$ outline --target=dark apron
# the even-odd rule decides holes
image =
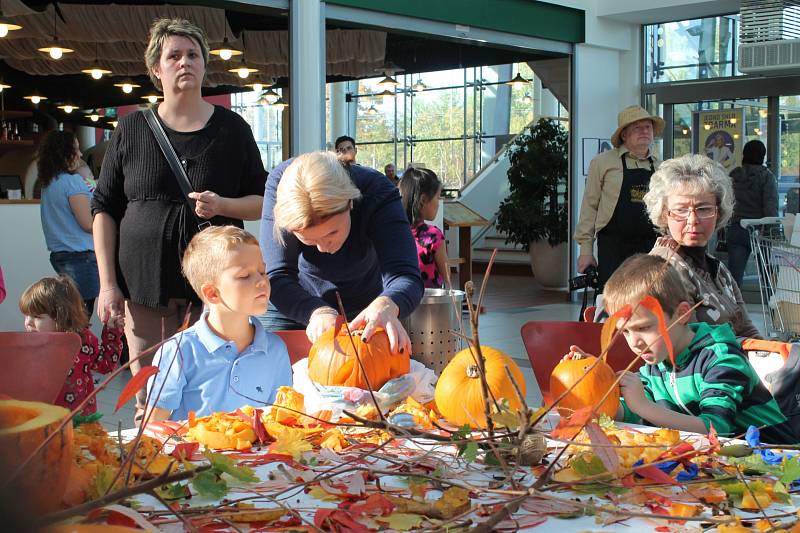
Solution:
[[[654,171],[653,157],[648,157],[651,169],[627,168],[625,153],[621,156],[623,171],[623,177],[619,198],[609,223],[597,234],[598,258],[598,275],[601,288],[625,259],[637,253],[649,253],[653,246],[657,235],[646,211],[643,198],[648,190],[650,178]]]

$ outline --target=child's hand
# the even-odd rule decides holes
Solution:
[[[616,375],[621,376],[620,384],[621,394],[632,411],[636,413],[638,408],[644,405],[649,401],[645,394],[644,385],[638,373],[626,371],[621,371]]]
[[[120,314],[114,313],[109,316],[107,324],[108,328],[120,329],[124,328],[125,322],[125,314]]]
[[[579,347],[574,345],[571,345],[568,353],[562,357],[562,361],[569,360],[575,360],[584,358],[589,355]]]

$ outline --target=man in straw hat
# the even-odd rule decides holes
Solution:
[[[650,177],[660,162],[650,150],[654,137],[660,135],[664,127],[664,122],[659,116],[652,116],[640,106],[632,105],[622,110],[618,115],[618,127],[610,138],[615,149],[598,154],[591,162],[578,222],[574,237],[579,245],[578,272],[582,273],[590,266],[596,266],[601,287],[621,263],[633,254],[650,252],[657,236],[646,212],[642,198],[648,190]],[[595,240],[597,244],[597,260],[594,254]]]

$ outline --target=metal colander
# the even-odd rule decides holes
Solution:
[[[436,289],[426,288],[424,295],[419,305],[411,315],[402,321],[410,338],[412,346],[412,358],[422,363],[439,374],[461,348],[462,344],[461,340],[450,332],[459,329],[464,292],[459,290]]]

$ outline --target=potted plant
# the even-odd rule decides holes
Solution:
[[[500,204],[496,224],[497,229],[507,235],[506,241],[520,245],[530,253],[534,275],[544,287],[565,287],[567,279],[568,203],[567,196],[568,156],[568,133],[559,121],[542,118],[527,131],[518,136],[509,147],[508,154],[510,165],[508,172],[510,195]]]

